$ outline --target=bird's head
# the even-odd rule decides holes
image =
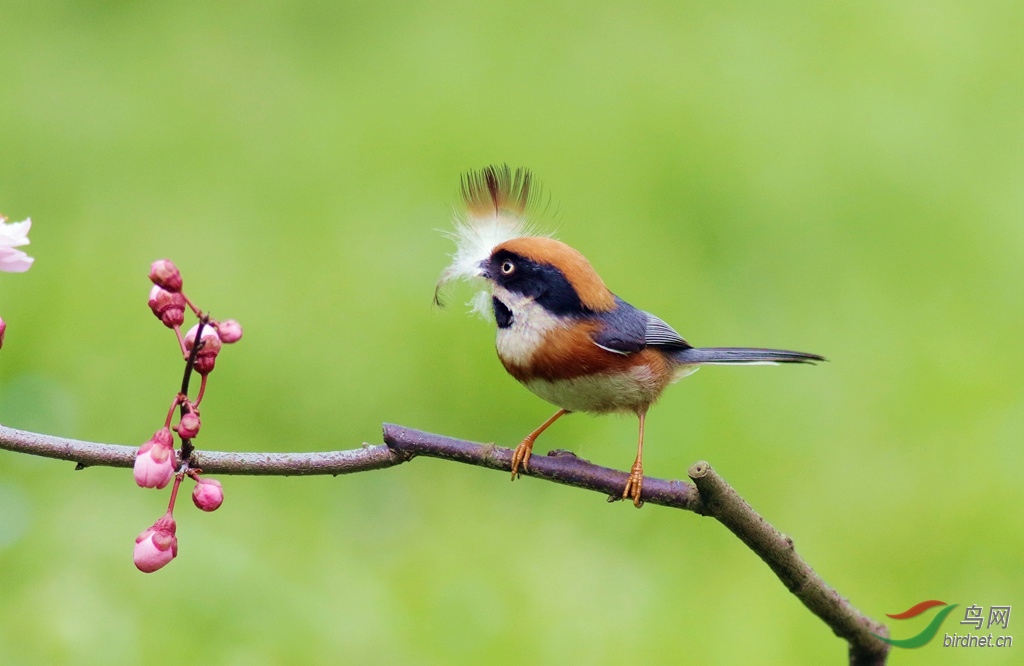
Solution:
[[[452,235],[457,247],[451,263],[442,274],[435,291],[435,299],[440,305],[441,288],[455,279],[483,279],[489,287],[472,301],[474,310],[485,316],[491,313],[492,297],[509,309],[523,303],[536,303],[553,314],[562,316],[611,310],[614,306],[614,298],[585,257],[570,246],[546,236],[537,235],[526,218],[527,209],[537,197],[531,173],[527,169],[491,166],[464,176],[462,186],[465,211],[456,215],[456,231]]]
[[[568,316],[607,311],[614,307],[614,297],[585,257],[569,245],[547,237],[525,236],[504,242],[495,247],[488,258],[479,262],[480,275],[491,284],[494,298],[504,302],[512,300],[534,302],[555,316]]]

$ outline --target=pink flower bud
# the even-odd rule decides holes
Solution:
[[[170,562],[177,554],[176,524],[169,511],[151,527],[137,537],[134,549],[134,563],[139,570],[145,573],[151,573],[161,568]]]
[[[228,344],[236,342],[242,337],[243,333],[242,328],[236,320],[231,319],[216,324],[216,329],[222,342]]]
[[[203,327],[202,339],[203,345],[199,350],[196,357],[195,370],[203,375],[210,373],[214,368],[217,354],[222,350],[222,343],[214,327],[208,325]],[[190,353],[194,345],[198,324],[189,330],[185,337],[186,350]]]
[[[184,311],[186,304],[184,296],[179,292],[170,292],[156,285],[151,289],[148,302],[152,312],[169,328],[173,328],[182,324],[184,320]]]
[[[139,448],[134,465],[134,477],[136,482],[140,487],[162,489],[169,483],[174,474],[175,466],[175,458],[173,446],[173,438],[169,429],[165,427],[155,433],[152,438],[145,443]]]
[[[179,292],[182,287],[182,281],[180,273],[175,264],[169,260],[165,259],[161,259],[152,263],[149,277],[154,284],[170,292]]]
[[[6,324],[4,320],[0,317],[0,348],[2,348],[4,340],[6,329]]]
[[[196,412],[190,411],[181,417],[176,429],[178,435],[183,439],[193,439],[198,433],[201,426],[200,418]]]
[[[223,501],[224,497],[222,486],[220,482],[214,479],[200,477],[196,479],[197,482],[193,490],[192,496],[194,504],[200,509],[208,512],[213,511],[220,507]]]

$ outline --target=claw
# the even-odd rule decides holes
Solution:
[[[534,442],[534,438],[527,436],[516,448],[513,454],[511,464],[511,477],[513,481],[520,475],[519,468],[522,466],[523,471],[528,471],[528,463],[532,453],[532,449]]]
[[[643,470],[641,462],[638,460],[633,465],[622,495],[622,499],[632,499],[633,503],[636,508],[640,508],[643,504],[641,497],[643,482]]]
[[[531,456],[534,443],[537,437],[553,423],[559,418],[569,412],[565,409],[561,409],[530,434],[517,446],[513,454],[511,464],[511,477],[513,481],[519,476],[519,468],[522,466],[523,471],[528,471],[528,463]]]

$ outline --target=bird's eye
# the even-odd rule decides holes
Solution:
[[[505,260],[501,266],[501,270],[504,275],[509,275],[513,273],[515,269],[515,266],[513,262],[509,260]]]

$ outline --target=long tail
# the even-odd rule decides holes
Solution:
[[[682,364],[747,364],[814,363],[827,360],[823,357],[815,354],[784,350],[753,348],[689,348],[673,353],[673,359]]]

